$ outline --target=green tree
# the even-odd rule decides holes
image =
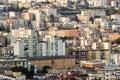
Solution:
[[[65,11],[70,10],[66,7],[60,7],[60,9],[61,11]]]
[[[23,72],[21,73],[25,75],[29,73],[28,69],[27,71],[27,68],[21,66],[17,67],[17,66],[10,69],[14,72]]]
[[[0,31],[5,31],[5,27],[0,27]]]
[[[120,37],[115,40],[114,39],[114,43],[119,44],[120,44]]]
[[[54,15],[52,14],[51,13],[48,17],[48,21],[50,22],[54,22]]]
[[[105,9],[107,15],[115,14],[116,13],[120,14],[120,9],[118,9],[118,10],[113,7],[109,9]]]
[[[111,42],[112,46],[115,42],[113,41]]]
[[[30,71],[26,68],[23,66],[19,66],[17,68],[17,66],[10,69],[14,72],[20,72],[24,75],[26,75],[27,79],[32,79],[34,74],[34,66],[32,64]]]
[[[48,73],[47,69],[51,69],[51,67],[49,66],[43,66],[42,71],[42,73]]]
[[[74,18],[74,22],[75,21],[79,22],[79,20],[77,16],[75,14]]]

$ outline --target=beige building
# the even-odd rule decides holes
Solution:
[[[86,16],[96,16],[97,15],[102,16],[106,16],[106,12],[102,9],[98,9],[90,10],[85,9],[81,10],[81,15]]]
[[[94,68],[98,67],[101,68],[105,66],[105,62],[99,61],[81,61],[81,67],[88,68]]]
[[[52,15],[56,16],[57,14],[57,9],[50,6],[42,6],[41,9],[46,15],[54,14]]]
[[[120,19],[120,15],[118,14],[114,14],[110,16],[112,20],[116,20],[119,21]]]
[[[34,28],[38,30],[40,29],[40,14],[41,10],[39,8],[35,9],[31,8],[28,10],[28,13],[31,13],[35,15],[35,19]]]
[[[26,20],[30,21],[34,20],[35,15],[33,13],[23,12],[22,14],[22,18],[24,18]]]
[[[39,31],[39,35],[43,37],[48,34],[53,36],[64,37],[73,37],[80,36],[81,32],[82,31],[74,30],[61,30],[51,29],[48,31]]]
[[[87,23],[90,19],[90,17],[89,16],[77,15],[78,19],[83,22]]]
[[[31,64],[37,65],[38,70],[39,69],[42,69],[43,66],[52,66],[50,67],[54,66],[52,67],[56,69],[65,68],[73,68],[75,65],[75,57],[70,56],[72,57],[65,56],[67,57],[63,56],[55,56],[57,57],[52,57],[38,58],[31,58],[27,60],[30,62],[31,62]]]
[[[20,14],[19,12],[9,11],[9,17],[12,18],[17,18],[21,15]]]
[[[97,60],[98,61],[105,60],[109,61],[110,59],[110,50],[106,49],[107,50],[90,50],[88,51],[89,55],[89,60]]]
[[[68,0],[56,0],[57,6],[67,7],[68,5]]]
[[[109,49],[110,51],[110,43],[108,42],[96,42],[98,43],[95,42],[93,43],[92,44],[92,48],[93,50],[98,49]]]
[[[44,20],[45,20],[45,17],[47,14],[53,14],[54,15],[54,11],[51,11],[51,8],[50,9],[45,9],[45,10],[43,8],[36,8],[34,9],[34,8],[31,8],[28,10],[28,13],[29,13],[33,15],[30,15],[30,17],[33,17],[33,21],[32,22],[33,23],[33,27],[35,30],[40,30],[42,28],[45,27]],[[44,11],[42,12],[42,11]],[[56,13],[55,14],[56,15]],[[43,13],[44,12],[44,13]]]
[[[18,6],[20,8],[25,7],[26,8],[30,8],[31,7],[30,3],[19,3]]]
[[[11,31],[11,35],[12,37],[21,38],[27,38],[31,36],[35,36],[35,31],[30,29],[20,28],[18,29],[12,29]]]

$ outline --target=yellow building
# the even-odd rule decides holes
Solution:
[[[90,56],[88,56],[90,60],[94,60],[98,61],[103,60],[110,60],[110,50],[90,50],[88,51],[89,55]]]

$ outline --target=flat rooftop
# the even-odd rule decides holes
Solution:
[[[43,60],[56,59],[60,59],[71,58],[75,58],[75,56],[71,55],[67,56],[48,56],[36,57],[29,57],[25,59],[30,60]]]

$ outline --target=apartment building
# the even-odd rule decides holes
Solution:
[[[36,37],[35,32],[35,30],[22,28],[17,28],[19,29],[12,29],[11,32],[11,39],[18,38],[28,38],[31,37],[29,36]]]
[[[110,50],[102,50],[98,49],[96,50],[90,50],[88,51],[89,55],[89,59],[92,60],[97,60],[98,61],[105,60],[109,61],[110,59]]]
[[[30,29],[18,28],[20,29],[15,29],[11,30],[11,44],[14,48],[14,55],[21,57],[25,57],[30,56],[28,57],[37,56],[38,52],[39,54],[37,45],[38,43],[38,38],[36,38],[35,33],[35,31]]]
[[[98,43],[92,43],[92,48],[93,50],[98,49],[110,49],[110,43],[108,42],[102,42]]]
[[[29,57],[38,56],[39,52],[38,51],[38,44],[37,46],[38,42],[38,39],[33,37],[28,37],[30,38],[26,38],[16,39],[16,41],[11,43],[11,44],[14,48],[14,56],[23,57]]]
[[[9,3],[15,2],[19,1],[17,2],[26,3],[30,3],[31,1],[35,1],[33,0],[8,0]]]
[[[66,42],[59,38],[54,38],[53,41],[53,55],[58,56],[65,55],[66,51],[65,53],[66,50],[65,43]]]
[[[57,4],[57,6],[67,7],[68,5],[68,0],[56,0]]]
[[[34,22],[35,20],[33,28],[36,30],[40,30],[40,14],[41,10],[39,8],[35,9],[31,8],[27,11],[30,13],[34,14]]]
[[[39,56],[48,56],[47,53],[47,41],[40,41],[39,44],[39,53],[40,51]]]
[[[47,55],[50,56],[56,56],[65,55],[66,51],[65,53],[66,50],[65,43],[62,39],[55,37],[53,37],[49,35],[48,35],[46,36],[45,37],[45,38],[47,42],[47,49],[46,47],[47,51]]]
[[[119,64],[120,66],[120,54],[119,50],[118,50],[114,48],[112,48],[110,58],[111,56],[111,63],[118,66]]]
[[[89,6],[92,7],[107,7],[107,0],[88,0]]]
[[[15,58],[17,59],[0,59],[0,64],[4,67],[10,67],[7,69],[17,66],[23,66],[27,68],[28,67],[28,63],[26,59],[19,59]]]
[[[105,16],[106,14],[105,10],[101,9],[89,10],[85,9],[87,10],[82,9],[84,10],[81,10],[81,15],[84,16]]]
[[[7,57],[13,57],[14,55],[14,50],[13,46],[6,46],[8,47],[4,47],[2,50],[2,54],[3,52],[2,56]]]
[[[51,15],[57,16],[57,9],[50,6],[42,6],[41,8],[43,12],[47,15],[53,14]]]

